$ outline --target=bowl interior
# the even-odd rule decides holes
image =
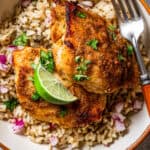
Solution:
[[[129,129],[129,133],[122,137],[109,147],[105,147],[101,145],[100,146],[98,145],[90,150],[101,150],[99,149],[106,150],[124,150],[129,147],[132,143],[136,141],[136,140],[142,133],[150,123],[150,121],[146,108],[145,103],[144,106],[142,110],[138,113],[132,117],[132,121],[131,125]],[[27,138],[22,136],[19,136],[14,134],[10,131],[11,125],[8,123],[1,121],[0,122],[0,141],[11,148],[11,150],[20,150],[18,149],[24,150],[28,149],[33,150],[48,150],[48,146],[46,145],[41,145],[33,143]],[[149,54],[150,57],[150,40],[148,35],[150,35],[150,30],[147,29],[150,28],[150,17],[146,12],[142,6],[140,6],[143,14],[146,21],[146,26],[145,30],[143,34],[144,43]],[[83,149],[87,150],[88,148],[86,147]]]

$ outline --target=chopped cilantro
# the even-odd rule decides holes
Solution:
[[[111,24],[108,26],[108,28],[111,32],[112,31],[116,30],[116,26]]]
[[[79,64],[76,69],[78,73],[73,76],[73,78],[75,81],[79,81],[88,80],[89,79],[87,75],[85,75],[86,72],[88,68],[88,65],[92,62],[90,60],[86,60],[83,58],[79,57],[75,58],[77,59],[76,63],[77,61]]]
[[[79,81],[88,80],[90,78],[86,75],[81,74],[77,74],[73,76],[73,78],[75,81]]]
[[[40,99],[40,95],[36,92],[35,91],[32,95],[32,100],[35,101],[39,100]]]
[[[54,72],[54,63],[53,56],[51,51],[47,52],[46,52],[42,50],[41,49],[40,56],[40,61],[43,67],[47,70],[52,73]]]
[[[132,45],[128,44],[127,47],[127,49],[128,55],[132,55],[133,54],[133,50],[134,50]]]
[[[87,45],[91,47],[95,50],[99,49],[98,48],[98,45],[99,41],[95,39],[93,39],[89,41],[88,40]]]
[[[115,25],[111,24],[108,26],[108,32],[111,38],[115,41],[117,38],[116,33],[115,35],[115,31],[117,28]]]
[[[78,11],[76,14],[79,18],[86,18],[86,14],[82,12]]]
[[[83,72],[87,70],[87,66],[82,64],[82,65],[79,66],[75,69],[78,71],[82,73]]]
[[[61,118],[62,117],[65,117],[68,113],[68,111],[66,107],[62,107],[59,114]]]
[[[28,43],[28,39],[26,33],[22,33],[21,35],[16,38],[13,42],[13,45],[18,46],[26,46]]]
[[[116,34],[113,32],[112,32],[111,36],[112,34],[112,39],[115,41],[117,38]]]
[[[90,60],[86,60],[85,59],[84,64],[87,65],[91,64],[91,61]]]
[[[28,79],[28,80],[33,82],[34,81],[33,77],[30,76]]]
[[[82,62],[81,61],[81,56],[76,56],[75,58],[75,62],[78,63]]]
[[[46,60],[49,59],[48,53],[42,50],[41,49],[40,55],[41,59],[41,63],[45,63]]]
[[[122,54],[118,54],[118,60],[121,61],[125,61],[126,60],[125,57],[124,58]]]
[[[88,60],[85,60],[84,62],[79,65],[76,69],[77,69],[77,71],[81,72],[81,74],[85,72],[86,70],[87,72],[88,65],[92,62]]]
[[[37,65],[35,63],[31,63],[31,67],[35,70]]]
[[[8,109],[12,112],[19,103],[18,103],[17,99],[13,98],[14,99],[11,99],[7,101],[4,102],[4,104],[5,104],[7,109]]]

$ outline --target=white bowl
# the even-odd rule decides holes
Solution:
[[[138,113],[132,117],[132,123],[130,127],[129,128],[129,133],[125,135],[126,136],[120,138],[113,144],[109,147],[105,147],[101,145],[98,145],[91,149],[94,150],[101,150],[99,149],[106,150],[125,150],[133,143],[139,138],[148,125],[150,125],[150,119],[147,112],[145,104],[142,110]],[[43,145],[32,143],[28,138],[23,136],[19,136],[14,134],[10,131],[10,124],[2,121],[0,121],[0,142],[6,145],[13,150],[47,150],[49,149],[47,145]],[[140,6],[146,20],[147,26],[147,27],[144,33],[144,37],[147,49],[150,50],[150,43],[147,41],[150,41],[148,38],[149,33],[150,35],[150,30],[148,30],[148,28],[150,29],[150,17],[146,12],[142,6]],[[87,150],[87,146],[85,149]]]

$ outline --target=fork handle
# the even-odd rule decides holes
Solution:
[[[150,84],[146,85],[145,84],[142,88],[144,96],[146,103],[149,115],[150,117]]]
[[[140,79],[141,77],[142,88],[144,97],[146,102],[149,115],[150,117],[150,78],[144,64],[144,62],[141,55],[140,50],[139,50],[137,41],[135,37],[133,36],[131,36],[131,40],[133,45],[135,54],[139,67],[141,74]]]
[[[140,51],[138,46],[137,39],[136,40],[135,36],[131,35],[131,39],[134,49],[135,55],[139,66],[140,72],[141,70],[141,75],[144,76],[144,75],[148,75],[147,70],[146,70],[144,62]]]
[[[142,84],[142,89],[143,93],[147,108],[149,115],[150,117],[150,79],[148,73],[140,76]]]

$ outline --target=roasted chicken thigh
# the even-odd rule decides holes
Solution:
[[[66,2],[65,5],[59,5],[52,9],[52,17],[51,34],[53,43],[53,52],[56,65],[56,70],[64,85],[68,87],[75,83],[82,86],[85,90],[94,93],[102,94],[107,93],[111,93],[120,89],[121,88],[128,88],[133,87],[137,84],[138,78],[138,69],[133,55],[128,55],[127,48],[127,41],[120,36],[119,32],[115,33],[111,33],[108,28],[106,21],[98,15],[91,12],[83,9],[73,3]],[[84,73],[88,78],[84,80],[79,81],[74,80],[74,76],[78,74],[79,64],[75,62],[75,58],[79,57],[90,62],[87,68]]]
[[[34,101],[32,100],[32,96],[35,91],[35,88],[33,83],[34,82],[29,79],[33,77],[34,71],[31,64],[35,63],[35,64],[39,61],[40,55],[40,51],[43,50],[47,51],[46,50],[42,48],[36,48],[26,47],[22,50],[14,51],[13,56],[13,60],[15,72],[15,81],[17,96],[19,101],[23,108],[27,110],[33,117],[39,120],[55,123],[66,128],[73,127],[77,127],[85,125],[94,122],[100,121],[102,118],[102,113],[105,107],[106,101],[106,96],[104,95],[93,94],[86,91],[79,85],[74,84],[67,89],[71,91],[73,95],[77,96],[79,100],[75,102],[68,105],[62,106],[52,104],[45,101],[42,98],[38,101]],[[62,117],[62,113],[65,111],[67,113],[66,115]]]
[[[117,27],[109,26],[109,23],[105,19],[90,11],[80,7],[75,3],[65,2],[56,4],[56,6],[51,9],[51,13],[52,21],[50,26],[51,30],[51,39],[52,47],[51,49],[55,64],[55,75],[60,81],[72,94],[78,98],[78,100],[72,103],[62,106],[49,103],[40,98],[40,100],[36,102],[32,100],[32,95],[35,91],[34,83],[29,78],[33,77],[34,71],[31,65],[34,61],[35,64],[39,62],[41,50],[49,51],[43,48],[36,48],[26,47],[22,50],[14,51],[13,55],[13,59],[15,74],[15,79],[17,96],[21,105],[37,119],[50,122],[55,123],[66,128],[74,127],[78,127],[92,123],[101,121],[104,108],[105,110],[107,97],[110,93],[117,92],[121,89],[132,88],[138,84],[138,71],[134,55],[128,52],[128,42],[121,37]],[[65,109],[67,112],[65,116],[60,115]]]

